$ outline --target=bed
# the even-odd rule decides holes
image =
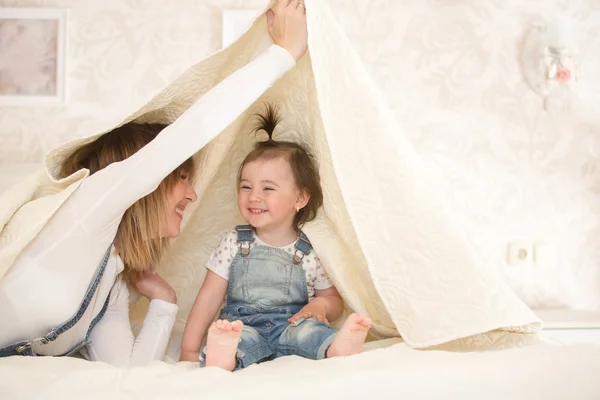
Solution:
[[[499,351],[462,353],[414,350],[397,339],[389,339],[367,344],[365,352],[353,357],[313,361],[293,356],[264,363],[233,373],[213,368],[199,368],[189,362],[174,364],[155,362],[145,367],[113,367],[103,363],[94,363],[74,358],[25,358],[15,357],[0,361],[0,398],[7,399],[39,398],[48,399],[80,398],[93,399],[161,399],[170,398],[185,399],[284,398],[288,399],[325,398],[394,398],[427,399],[431,398],[494,399],[596,399],[600,397],[600,347],[589,344],[561,345],[544,340],[536,345]]]

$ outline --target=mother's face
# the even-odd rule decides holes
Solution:
[[[177,181],[167,195],[165,223],[162,234],[162,237],[169,237],[173,238],[179,236],[181,228],[181,224],[183,217],[184,210],[188,204],[197,200],[197,195],[190,181],[188,174],[184,173]]]

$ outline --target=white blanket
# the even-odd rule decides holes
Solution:
[[[199,197],[185,222],[185,228],[161,266],[161,271],[177,291],[180,304],[179,327],[183,324],[204,275],[203,264],[225,230],[240,222],[236,204],[235,177],[238,166],[255,139],[250,133],[249,119],[267,100],[279,106],[284,119],[274,137],[303,141],[318,159],[324,192],[324,206],[317,220],[307,225],[305,231],[350,309],[367,314],[374,322],[372,332],[375,338],[402,336],[408,345],[419,348],[444,344],[451,349],[475,349],[483,347],[513,345],[529,339],[541,326],[536,317],[498,277],[478,268],[478,261],[445,207],[443,198],[432,184],[420,160],[403,134],[402,124],[398,124],[324,1],[306,1],[310,52],[260,100],[217,137],[197,154],[199,169],[196,187]],[[66,153],[93,137],[68,144],[51,152],[46,159],[46,170],[0,197],[0,278],[23,248],[39,231],[50,216],[78,185],[88,172],[82,171],[62,181],[56,178],[56,168]],[[141,109],[125,120],[170,122],[187,109],[193,101],[233,71],[247,63],[270,43],[266,28],[265,16],[261,16],[238,41],[187,71]],[[138,316],[144,311],[141,306],[134,314]]]
[[[471,399],[597,399],[600,392],[600,382],[597,377],[600,366],[600,348],[589,345],[567,346],[556,346],[545,344],[499,351],[464,353],[414,350],[404,344],[400,343],[350,357],[314,361],[292,356],[257,365],[232,373],[214,368],[198,368],[189,363],[173,365],[157,362],[144,367],[112,367],[103,363],[93,363],[75,359],[31,359],[15,357],[0,363],[0,398],[9,399],[116,399],[203,399]],[[398,340],[379,341],[380,346],[388,346]]]

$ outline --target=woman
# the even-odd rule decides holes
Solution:
[[[127,124],[78,149],[63,163],[62,172],[67,175],[81,168],[89,168],[90,175],[54,215],[38,235],[19,256],[0,284],[0,319],[4,328],[0,332],[0,356],[21,355],[70,355],[84,348],[87,358],[117,365],[140,365],[163,357],[177,311],[175,292],[159,275],[151,272],[165,250],[168,238],[178,236],[183,213],[187,205],[197,199],[190,180],[195,168],[190,157],[201,148],[200,130],[215,137],[295,64],[306,50],[307,36],[304,5],[297,0],[278,0],[275,9],[267,13],[269,32],[275,43],[262,55],[229,77],[203,96],[185,113],[168,127],[155,124]],[[127,281],[151,301],[139,336],[133,337],[128,317],[129,292]]]

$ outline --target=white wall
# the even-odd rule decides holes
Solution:
[[[427,162],[442,174],[449,201],[487,268],[501,268],[518,293],[532,306],[565,304],[577,307],[600,307],[600,113],[593,112],[600,86],[600,2],[594,0],[562,1],[558,0],[504,1],[480,0],[424,1],[382,0],[328,0],[340,22],[387,97],[405,131]],[[36,0],[0,0],[0,6],[41,6],[70,8],[68,71],[69,106],[62,109],[20,108],[0,108],[0,164],[40,160],[46,150],[68,139],[108,128],[151,97],[187,67],[220,48],[221,16],[223,9],[262,8],[266,0],[125,0]],[[561,16],[572,19],[581,35],[583,62],[579,86],[584,99],[569,116],[543,111],[540,99],[524,85],[519,65],[520,45],[536,15]],[[545,245],[558,256],[555,261],[541,261],[529,268],[506,266],[506,245],[519,239]]]

